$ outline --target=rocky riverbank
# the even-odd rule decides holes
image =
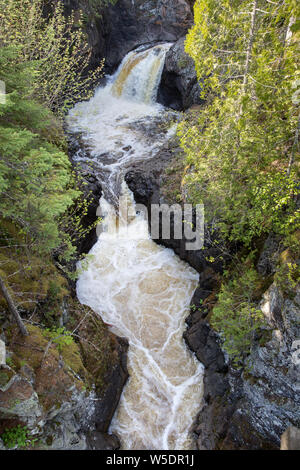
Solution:
[[[298,428],[300,424],[299,403],[299,366],[293,362],[293,342],[297,340],[300,315],[299,289],[291,295],[273,281],[279,261],[285,264],[291,255],[281,247],[280,241],[270,234],[261,248],[257,257],[256,270],[267,280],[268,288],[260,292],[257,302],[265,315],[267,322],[267,331],[263,342],[258,340],[253,342],[250,354],[244,364],[238,368],[232,364],[222,347],[221,339],[211,326],[210,319],[222,278],[223,268],[237,248],[231,247],[219,247],[207,227],[204,250],[186,252],[184,240],[165,240],[161,239],[157,241],[172,249],[184,260],[188,262],[200,273],[199,286],[191,302],[191,313],[187,320],[187,329],[184,336],[186,343],[205,367],[204,390],[203,402],[199,406],[199,412],[194,429],[199,450],[228,449],[280,449],[280,437],[291,424]],[[126,180],[137,201],[149,206],[153,203],[177,203],[174,195],[179,193],[181,180],[170,169],[174,170],[178,164],[179,149],[170,153],[168,165],[159,159],[146,163],[143,168],[127,173]],[[164,185],[165,179],[177,181],[177,188],[166,196]]]
[[[117,437],[106,434],[128,376],[126,365],[128,342],[110,333],[100,317],[86,307],[82,306],[66,292],[61,307],[56,313],[56,324],[60,325],[47,330],[40,322],[40,316],[32,314],[27,325],[29,335],[25,337],[18,332],[17,328],[5,323],[1,325],[0,406],[0,433],[7,448],[13,448],[16,444],[18,429],[25,435],[28,448],[55,450],[116,449],[120,446]],[[67,332],[72,332],[71,338]]]

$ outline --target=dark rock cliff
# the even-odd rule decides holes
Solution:
[[[295,363],[293,347],[299,336],[300,316],[300,293],[297,289],[291,297],[273,283],[261,297],[260,306],[268,322],[269,338],[263,344],[253,343],[250,355],[242,368],[238,370],[232,366],[226,354],[222,349],[221,339],[211,326],[209,320],[209,314],[215,302],[222,271],[226,262],[226,255],[220,258],[220,250],[216,245],[207,227],[204,249],[197,251],[185,251],[185,240],[168,240],[160,239],[156,241],[172,249],[200,273],[199,285],[191,302],[191,313],[187,320],[187,329],[184,335],[186,343],[205,367],[204,386],[204,395],[194,429],[198,448],[202,450],[225,449],[279,449],[281,436],[290,425],[300,428],[299,363]],[[164,178],[171,179],[175,177],[166,174],[168,169],[174,162],[174,150],[146,163],[137,169],[131,170],[126,176],[127,183],[134,194],[136,201],[149,207],[153,203],[175,203],[174,199],[167,200],[163,194]],[[257,270],[264,276],[274,275],[276,263],[280,254],[280,244],[270,235],[261,251],[257,264]],[[212,263],[206,260],[212,257],[216,260]],[[235,247],[227,247],[232,254]]]
[[[105,26],[105,33],[104,38],[105,42],[104,53],[103,55],[106,59],[107,66],[112,69],[119,63],[128,52],[141,45],[149,44],[149,45],[161,42],[174,42],[186,34],[187,29],[192,25],[193,18],[190,6],[185,0],[119,0],[115,5],[105,10],[103,14],[103,23]]]
[[[120,0],[114,5],[104,8],[94,6],[92,10],[88,2],[83,0],[69,0],[66,4],[66,13],[77,12],[82,9],[86,18],[85,27],[92,52],[91,67],[95,66],[105,57],[105,73],[112,73],[127,53],[140,46],[148,45],[149,47],[157,43],[167,42],[174,43],[167,56],[161,84],[159,91],[158,101],[167,106],[177,110],[187,109],[194,104],[200,103],[200,88],[197,81],[196,73],[193,66],[193,60],[184,52],[184,42],[186,33],[193,23],[191,2],[183,0]]]
[[[118,0],[115,4],[104,8],[99,6],[94,2],[92,8],[88,0],[64,0],[67,15],[73,11],[78,12],[80,8],[84,11],[85,26],[92,51],[92,65],[104,57],[106,62],[106,70],[110,72],[114,70],[128,52],[142,45],[149,45],[164,42],[175,42],[186,34],[193,21],[191,4],[186,0]]]
[[[299,365],[294,364],[292,347],[299,334],[299,292],[291,299],[273,283],[261,298],[261,305],[269,324],[270,338],[262,345],[254,344],[245,366],[239,370],[234,369],[223,350],[220,338],[209,324],[209,313],[214,303],[226,257],[221,258],[213,237],[207,227],[205,249],[192,252],[186,251],[184,240],[155,240],[173,250],[200,273],[200,283],[192,301],[191,315],[187,320],[185,339],[188,345],[205,367],[204,394],[194,429],[199,449],[278,449],[280,445],[280,436],[291,424],[300,428],[299,403]],[[200,92],[192,62],[184,53],[184,36],[192,21],[191,9],[188,2],[181,0],[142,1],[120,0],[117,4],[104,11],[101,18],[95,18],[88,28],[90,40],[94,53],[94,59],[106,57],[107,71],[113,71],[127,52],[141,45],[168,41],[175,42],[167,56],[159,93],[159,101],[168,106],[181,110],[201,102],[199,96]],[[164,192],[165,181],[174,177],[167,174],[168,169],[181,154],[176,143],[173,148],[165,148],[152,160],[133,166],[126,175],[126,182],[134,194],[136,201],[149,207],[152,203],[177,201],[174,195],[166,198]],[[271,274],[278,257],[278,244],[269,238],[262,250],[257,265],[257,270],[267,276]],[[93,186],[98,199],[101,189]],[[213,263],[207,262],[208,258],[216,259]]]
[[[173,45],[167,54],[160,87],[158,93],[158,102],[166,106],[176,110],[186,110],[193,105],[201,104],[202,102],[201,97],[200,99],[201,88],[198,82],[193,60],[185,51],[185,37],[182,37]]]

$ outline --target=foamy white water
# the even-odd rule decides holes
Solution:
[[[77,283],[77,294],[81,303],[88,305],[112,326],[114,332],[129,339],[128,365],[130,376],[111,426],[110,431],[116,433],[120,438],[123,449],[191,449],[193,445],[191,428],[201,401],[203,368],[187,348],[182,338],[190,301],[198,281],[198,273],[182,261],[171,251],[155,244],[148,235],[148,225],[141,215],[136,215],[134,202],[132,194],[123,181],[121,188],[120,209],[117,227],[114,207],[103,197],[100,202],[106,228],[92,249],[87,271],[83,271]],[[72,130],[82,132],[98,165],[105,166],[108,176],[106,182],[113,193],[119,177],[133,160],[151,157],[153,151],[161,142],[150,142],[131,124],[159,115],[163,109],[155,101],[165,55],[169,45],[161,45],[149,50],[131,53],[124,59],[118,71],[105,88],[99,89],[89,102],[78,104],[70,114],[69,125]],[[114,157],[110,163],[106,153]],[[117,156],[119,148],[126,148]]]
[[[80,132],[85,145],[90,151],[91,159],[100,173],[102,181],[105,181],[104,192],[107,198],[114,200],[113,195],[117,194],[120,184],[120,177],[133,162],[141,161],[151,157],[165,141],[165,135],[158,131],[154,141],[146,137],[144,126],[164,111],[163,107],[155,102],[164,64],[165,55],[171,44],[163,44],[144,51],[133,51],[126,56],[113,76],[108,78],[108,84],[104,87],[99,87],[90,101],[79,103],[70,111],[67,121],[70,130],[75,133]],[[83,159],[79,155],[78,160]]]

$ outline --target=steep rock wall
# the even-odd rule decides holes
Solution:
[[[203,402],[199,404],[199,412],[194,429],[199,450],[280,449],[280,437],[289,426],[300,427],[299,374],[300,365],[293,362],[293,344],[298,339],[300,320],[300,305],[299,288],[290,296],[273,283],[261,297],[260,304],[268,323],[268,334],[264,344],[254,341],[250,353],[244,366],[238,370],[232,366],[222,347],[221,339],[210,325],[209,314],[215,302],[226,257],[222,261],[208,262],[211,257],[218,259],[218,251],[207,227],[204,250],[194,251],[185,251],[185,240],[161,239],[155,241],[173,249],[184,260],[190,263],[200,274],[199,285],[191,302],[191,313],[187,320],[187,329],[184,336],[186,343],[205,367]],[[146,163],[139,168],[130,171],[126,176],[126,180],[137,201],[150,207],[151,203],[175,203],[176,199],[166,200],[162,190],[164,178],[173,178],[166,173],[174,163],[174,150]],[[271,234],[261,251],[257,264],[257,270],[264,276],[269,276],[275,273],[276,263],[280,254],[280,246]],[[225,247],[233,253],[234,247]]]

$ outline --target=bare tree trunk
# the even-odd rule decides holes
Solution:
[[[292,167],[295,159],[295,155],[296,153],[299,149],[299,144],[300,124],[300,115],[298,116],[298,120],[297,127],[295,133],[294,140],[292,148],[287,171],[287,176],[289,177],[291,173]]]
[[[256,22],[257,8],[258,0],[254,0],[253,4],[253,8],[251,14],[251,22],[249,35],[244,68],[243,81],[241,93],[240,98],[241,98],[240,103],[239,109],[237,115],[237,122],[242,117],[243,111],[242,99],[246,94],[249,77],[248,77],[252,56],[252,52],[254,39]],[[233,170],[233,176],[237,162],[237,154],[235,154],[233,158],[233,162],[232,166]],[[234,175],[230,183],[230,192],[232,198],[233,196],[232,191]],[[238,149],[240,146],[240,135],[238,135]]]
[[[13,316],[19,328],[21,333],[25,336],[29,334],[22,320],[14,303],[7,289],[3,280],[0,275],[0,291],[4,297],[8,305],[9,309]]]
[[[251,15],[251,24],[249,38],[246,56],[245,68],[244,72],[243,85],[243,94],[245,94],[248,81],[248,74],[252,55],[252,51],[254,39],[254,33],[256,20],[257,6],[257,0],[255,0],[253,4],[253,9]]]

